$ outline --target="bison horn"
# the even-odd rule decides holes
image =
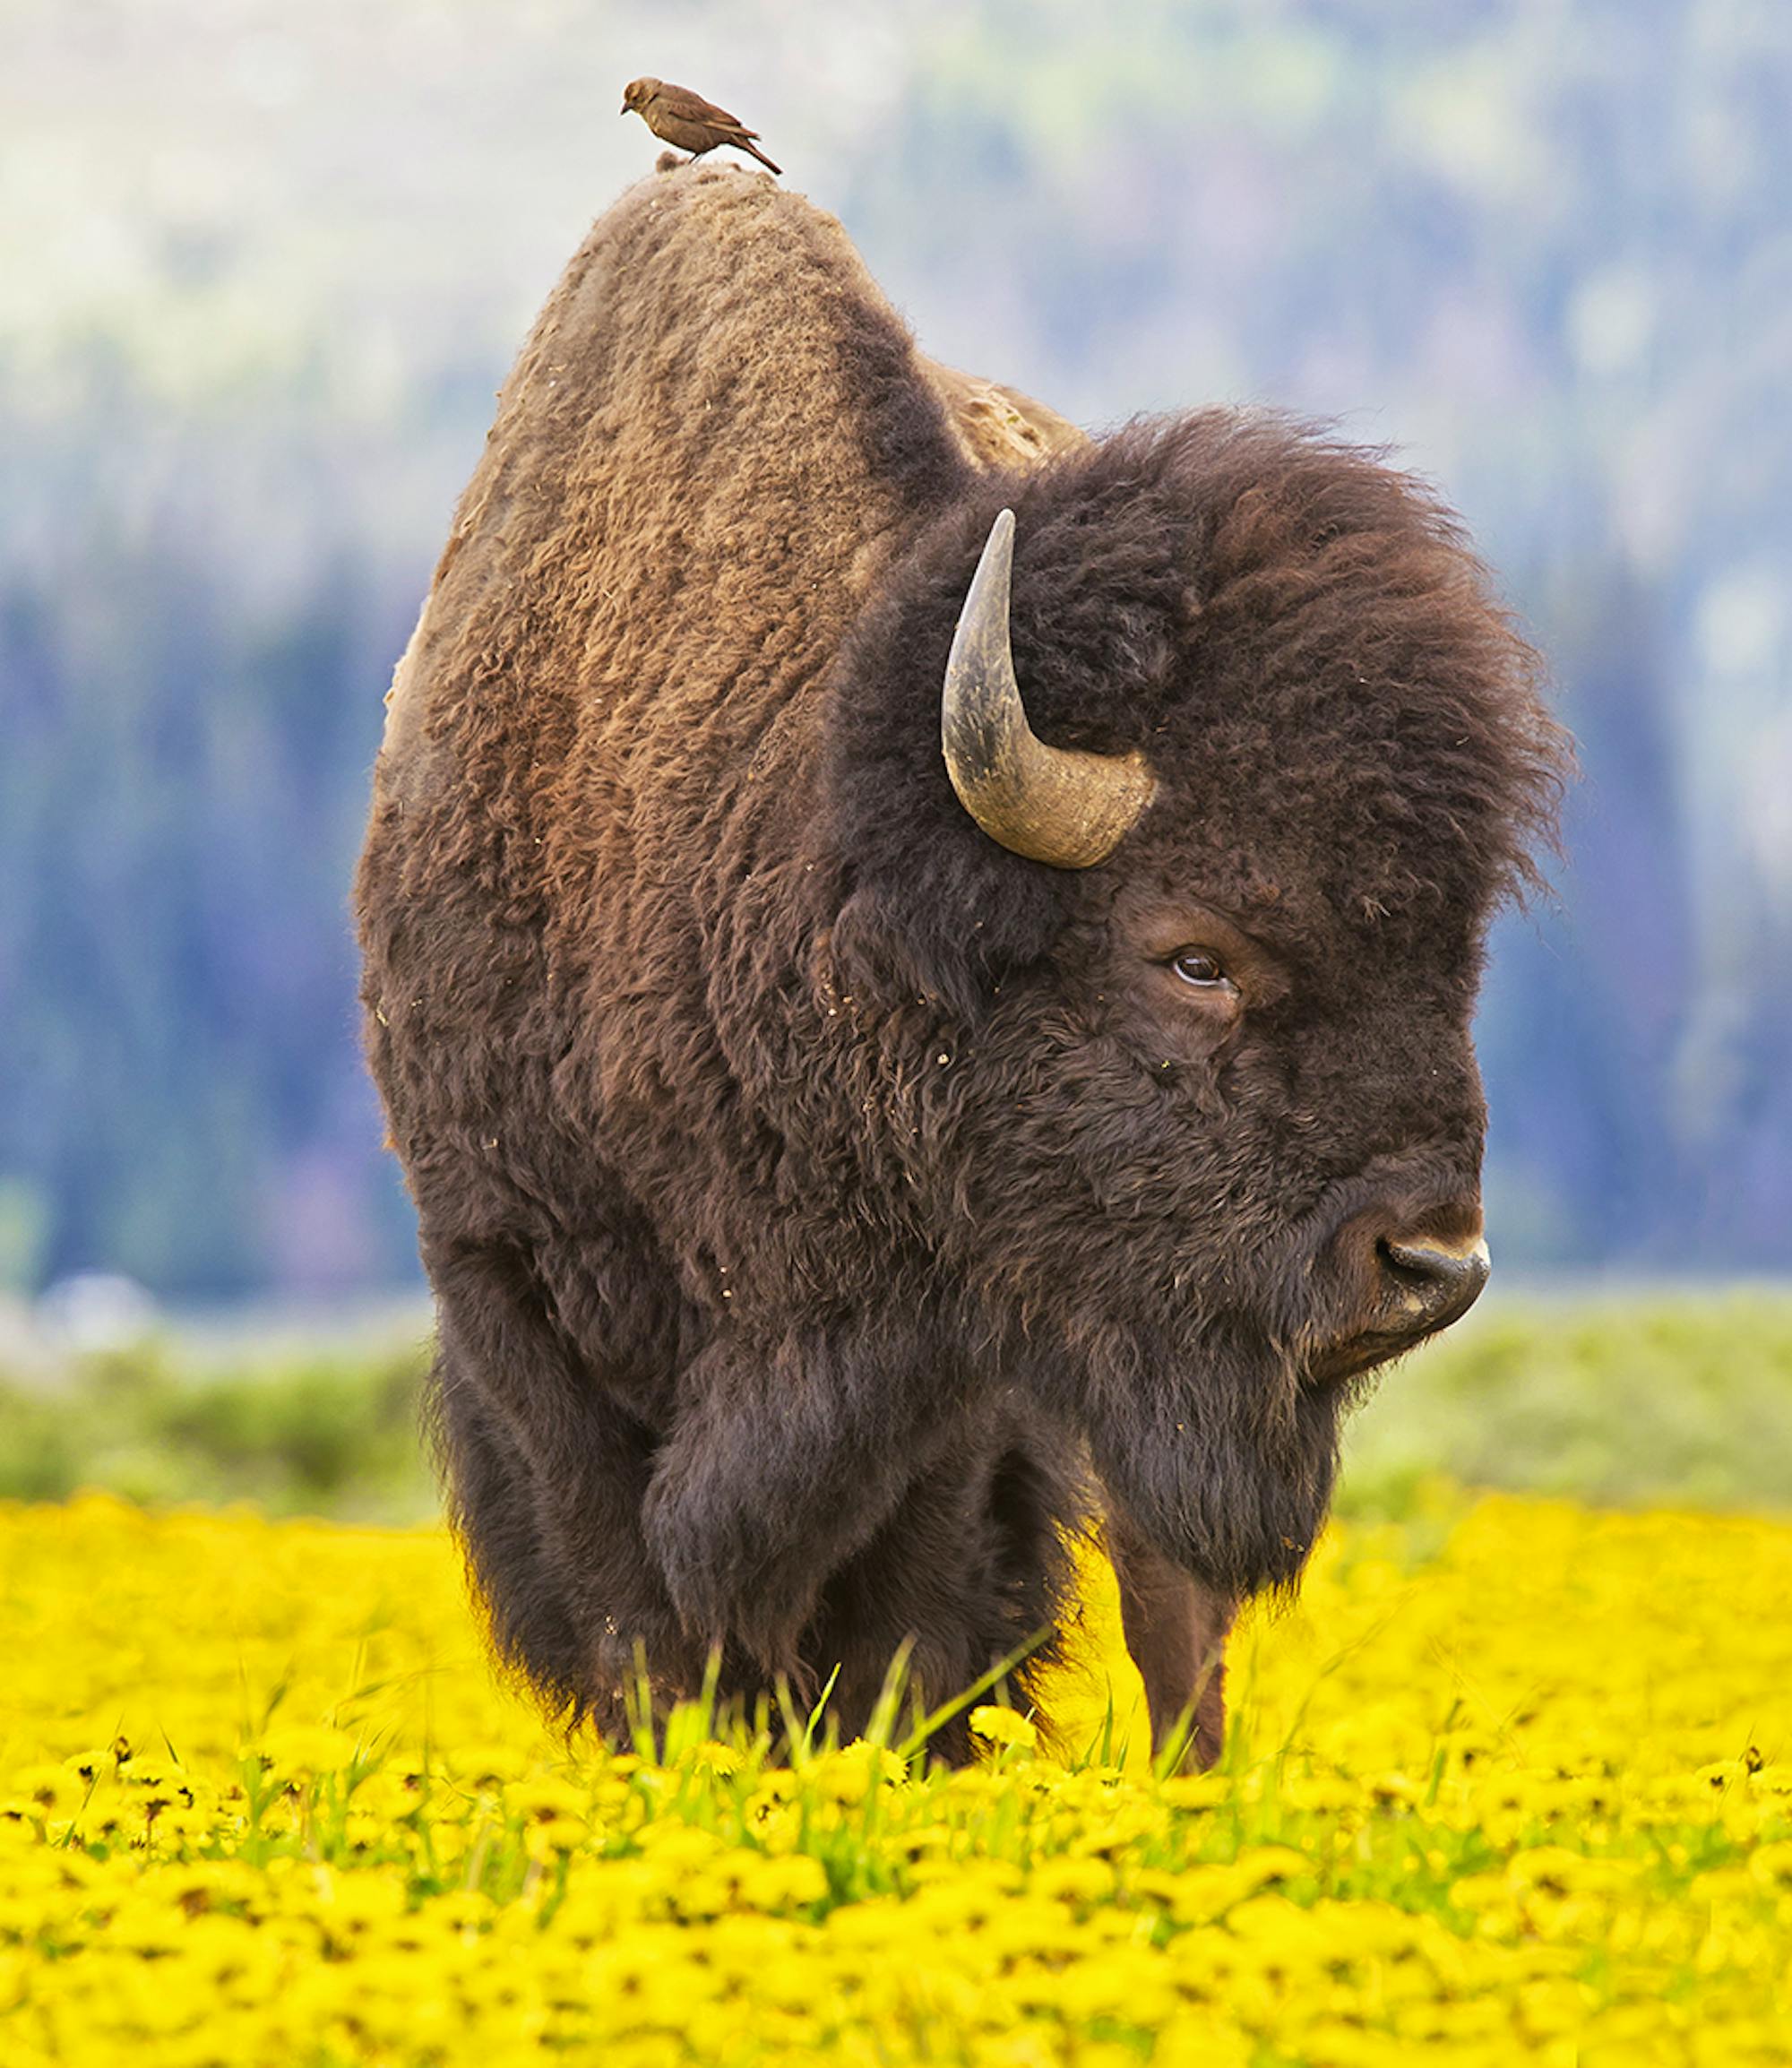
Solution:
[[[942,703],[942,746],[956,796],[986,833],[1010,850],[1060,868],[1085,868],[1106,859],[1152,799],[1157,783],[1142,754],[1107,755],[1047,745],[1030,728],[1016,680],[1009,632],[1009,600],[1015,517],[1006,508],[997,515],[961,611],[947,666]]]

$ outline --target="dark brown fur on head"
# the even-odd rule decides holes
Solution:
[[[1138,427],[1024,476],[974,466],[933,378],[835,225],[769,184],[695,170],[635,188],[592,230],[519,360],[397,682],[358,889],[371,1056],[412,1189],[443,1323],[436,1410],[454,1508],[503,1647],[548,1693],[616,1723],[637,1643],[666,1688],[694,1686],[713,1644],[735,1693],[842,1672],[835,1713],[861,1721],[905,1637],[930,1699],[962,1685],[1058,1614],[1064,1530],[1106,1503],[1134,1635],[1174,1600],[1185,1633],[1145,1665],[1156,1724],[1193,1695],[1205,1607],[1297,1574],[1323,1513],[1351,1368],[1396,1340],[1376,1243],[1393,1227],[1459,1245],[1473,1234],[1483,1115],[1468,1031],[1484,927],[1549,820],[1560,751],[1522,648],[1435,501],[1374,459],[1279,420],[1216,411]],[[1012,649],[1032,724],[1050,742],[1149,755],[1159,797],[1107,864],[1061,872],[998,847],[958,805],[939,755],[939,691],[955,617],[992,516],[1017,511]],[[1188,1006],[1169,969],[1183,926],[1219,938],[1249,980],[1243,1007]]]
[[[843,875],[836,979],[873,1021],[909,997],[931,999],[959,1075],[909,1177],[927,1196],[956,1279],[984,1290],[991,1328],[1014,1324],[1042,1385],[1088,1433],[1103,1478],[1164,1551],[1228,1593],[1293,1578],[1324,1513],[1344,1387],[1313,1379],[1373,1295],[1356,1223],[1473,1236],[1484,1115],[1469,1034],[1486,924],[1499,900],[1531,879],[1530,849],[1552,826],[1564,743],[1536,696],[1536,666],[1435,497],[1370,456],[1277,418],[1216,411],[1136,427],[1024,482],[993,483],[926,533],[855,631],[836,673],[831,733],[831,841]],[[1146,753],[1162,780],[1158,800],[1107,866],[1070,873],[1016,860],[969,823],[939,769],[936,721],[911,683],[938,677],[969,573],[996,506],[1017,511],[1012,647],[1030,718],[1054,745]],[[1185,909],[1192,940],[1228,920],[1262,952],[1253,1006],[1222,1035],[1164,1003],[1150,942]]]

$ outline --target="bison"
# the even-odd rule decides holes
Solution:
[[[432,1402],[452,1510],[501,1653],[564,1710],[618,1727],[642,1659],[660,1696],[696,1691],[711,1662],[737,1700],[825,1685],[842,1728],[861,1727],[903,1644],[919,1702],[948,1696],[1064,1620],[1075,1533],[1100,1530],[1160,1744],[1192,1713],[1199,1757],[1219,1742],[1221,1646],[1238,1602],[1297,1579],[1328,1508],[1341,1417],[1370,1370],[1462,1314],[1487,1274],[1478,1184],[1486,1114],[1469,1031],[1488,922],[1550,831],[1564,747],[1521,642],[1447,511],[1379,459],[1273,415],[1205,409],[1088,440],[1044,408],[923,358],[836,223],[755,173],[690,167],[642,182],[598,221],[552,295],[510,378],[393,686],[357,894],[370,1059],[414,1201],[440,1322]],[[943,1757],[968,1752],[961,1717],[936,1735]]]

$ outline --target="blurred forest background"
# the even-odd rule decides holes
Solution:
[[[1792,13],[1780,0],[1134,0],[837,7],[792,0],[0,0],[0,1290],[25,1296],[85,1269],[127,1272],[165,1300],[341,1298],[416,1280],[409,1217],[359,1062],[347,894],[387,686],[512,354],[584,227],[659,149],[616,106],[624,82],[649,71],[694,85],[761,128],[792,185],[839,216],[928,351],[1030,392],[1098,429],[1137,411],[1215,401],[1274,403],[1329,418],[1437,480],[1466,517],[1549,659],[1584,759],[1557,906],[1503,925],[1479,1030],[1493,1110],[1488,1220],[1503,1263],[1725,1276],[1792,1267]]]

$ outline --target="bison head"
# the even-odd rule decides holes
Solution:
[[[1331,1493],[1341,1410],[1367,1372],[1464,1313],[1487,1277],[1478,1183],[1486,1113],[1469,1030],[1490,915],[1531,876],[1530,847],[1549,830],[1565,749],[1536,694],[1536,668],[1448,515],[1423,488],[1369,456],[1281,422],[1214,412],[1131,431],[940,521],[914,545],[850,641],[832,685],[830,848],[840,899],[825,980],[884,1045],[864,1100],[966,1307],[966,1325],[1082,1433],[1109,1494],[1159,1551],[1228,1595],[1293,1579],[1312,1545]]]

